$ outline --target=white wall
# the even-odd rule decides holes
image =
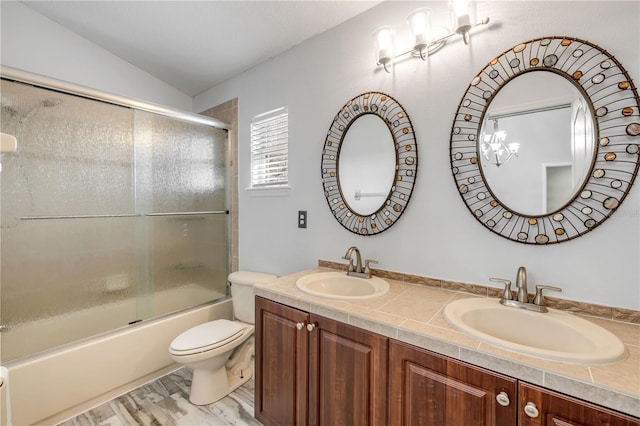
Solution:
[[[192,101],[191,97],[72,32],[16,1],[0,1],[0,65],[5,66],[88,87],[117,95],[159,104],[187,111],[192,111]]]
[[[397,30],[397,40],[407,42],[406,16],[421,2],[387,2],[195,98],[194,111],[201,111],[235,97],[239,98],[240,236],[240,268],[284,274],[316,265],[318,259],[340,261],[348,246],[356,244],[367,259],[378,259],[380,268],[458,281],[487,284],[489,276],[514,279],[518,265],[527,266],[530,284],[541,283],[563,287],[565,298],[640,310],[640,181],[635,184],[625,202],[606,223],[576,240],[549,246],[529,246],[507,240],[488,231],[471,216],[455,188],[448,157],[451,126],[457,106],[471,79],[493,58],[517,44],[537,37],[566,35],[586,39],[606,49],[624,64],[636,84],[640,83],[639,29],[640,2],[591,2],[490,1],[478,4],[478,16],[490,16],[491,27],[472,37],[470,49],[457,39],[424,63],[414,59],[398,64],[391,75],[375,69],[371,33],[379,25],[392,24]],[[384,91],[398,100],[411,116],[418,140],[419,168],[414,194],[403,216],[390,230],[375,236],[358,236],[342,228],[333,217],[324,197],[320,180],[321,154],[325,136],[335,114],[349,99],[367,91]],[[280,106],[289,107],[291,191],[284,197],[258,197],[244,190],[249,184],[249,123],[252,116]],[[447,25],[447,1],[431,2],[434,25]],[[308,229],[296,228],[297,210],[308,210]]]

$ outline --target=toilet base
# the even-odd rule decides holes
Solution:
[[[193,377],[191,387],[189,401],[195,405],[207,405],[215,402],[223,398],[252,378],[254,373],[254,339],[253,336],[234,351],[230,358],[223,367],[215,370],[205,369],[193,369]]]

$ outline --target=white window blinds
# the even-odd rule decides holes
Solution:
[[[283,107],[255,116],[251,122],[251,188],[257,188],[284,185],[288,184],[288,110]]]

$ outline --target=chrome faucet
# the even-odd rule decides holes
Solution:
[[[351,246],[342,258],[349,261],[347,275],[354,276],[362,278],[371,278],[370,264],[377,264],[378,262],[374,260],[365,260],[365,264],[363,268],[361,254],[359,250],[356,246]],[[354,268],[353,258],[352,257],[354,251],[356,255],[356,264]]]
[[[529,303],[529,297],[527,287],[527,283],[526,268],[523,266],[519,266],[516,279],[517,297],[517,301],[521,303]]]
[[[536,294],[532,302],[530,302],[527,287],[527,283],[526,268],[523,266],[519,266],[516,278],[517,295],[515,301],[511,292],[511,281],[498,278],[490,278],[491,281],[498,282],[502,282],[505,286],[502,297],[500,299],[500,303],[506,306],[521,308],[544,313],[548,311],[543,294],[543,290],[563,291],[560,288],[551,286],[541,285],[536,285]]]
[[[344,259],[349,261],[348,272],[363,272],[362,267],[361,254],[359,250],[356,246],[351,246],[347,251],[343,258]],[[356,256],[356,265],[354,270],[352,255],[355,250]]]

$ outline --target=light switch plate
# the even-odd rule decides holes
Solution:
[[[298,211],[298,228],[307,228],[307,211]]]

